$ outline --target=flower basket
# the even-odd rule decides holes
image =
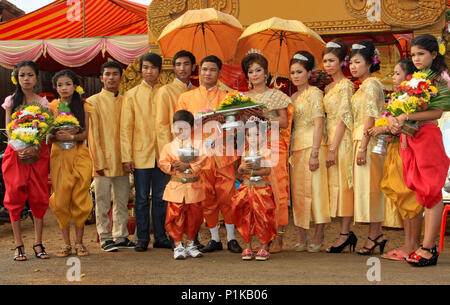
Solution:
[[[40,144],[46,137],[53,119],[48,110],[39,104],[31,104],[27,105],[21,106],[11,115],[11,121],[6,128],[10,135],[8,143],[17,153],[20,162],[27,164],[31,164],[37,161],[40,153]]]
[[[64,130],[68,131],[73,130],[80,127],[79,121],[76,118],[71,112],[70,108],[68,107],[67,103],[61,101],[58,106],[58,114],[55,119],[53,126],[56,131],[60,130]],[[75,141],[59,141],[58,144],[62,149],[67,150],[72,149],[75,145]]]

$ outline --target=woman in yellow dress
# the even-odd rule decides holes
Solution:
[[[381,114],[384,98],[383,86],[379,80],[370,74],[380,69],[380,63],[373,43],[369,41],[360,41],[353,44],[350,56],[350,69],[352,76],[361,80],[361,85],[352,98],[352,109],[354,124],[352,137],[353,141],[354,171],[353,177],[354,197],[354,221],[358,223],[369,223],[369,229],[368,238],[362,248],[358,250],[358,254],[370,255],[378,245],[381,255],[387,242],[382,233],[382,222],[384,218],[384,196],[380,189],[380,185],[383,175],[384,156],[371,152],[378,141],[366,131],[374,126],[375,121]]]
[[[381,190],[390,200],[395,209],[390,208],[386,201],[385,224],[388,219],[395,219],[400,214],[404,230],[405,241],[402,247],[392,250],[387,253],[382,255],[383,258],[403,261],[409,253],[420,247],[420,239],[422,230],[423,212],[424,208],[418,202],[414,192],[407,187],[404,181],[403,174],[403,164],[400,152],[400,144],[399,137],[392,137],[388,146],[383,172],[383,179],[381,182]],[[416,69],[410,58],[406,58],[401,60],[394,66],[393,81],[394,88],[400,86],[402,82],[406,80],[407,75],[414,73]],[[381,134],[390,132],[388,126],[377,126],[368,131],[374,137]]]
[[[288,165],[288,157],[291,121],[292,115],[291,101],[289,97],[278,89],[270,89],[268,86],[270,79],[267,60],[261,53],[249,53],[243,59],[241,63],[242,68],[249,83],[250,90],[244,93],[257,102],[266,106],[267,111],[265,114],[272,122],[276,120],[279,124],[279,140],[273,141],[272,145],[276,145],[278,149],[278,163],[274,168],[275,173],[278,181],[278,189],[277,194],[274,194],[278,203],[277,210],[277,214],[278,234],[271,244],[269,252],[274,253],[280,252],[282,248],[282,235],[284,232],[284,227],[288,225],[289,178]],[[271,147],[272,151],[276,151],[276,147]]]
[[[298,90],[292,97],[294,109],[294,125],[292,134],[290,163],[292,167],[291,172],[291,187],[294,225],[298,227],[299,239],[295,247],[295,251],[319,252],[323,244],[325,224],[331,222],[330,215],[326,161],[326,144],[324,134],[325,115],[323,105],[323,92],[315,86],[310,86],[308,81],[315,64],[314,58],[308,51],[298,51],[290,61],[290,72],[291,80]],[[311,220],[315,222],[315,234],[307,247],[307,231],[310,227]]]
[[[50,107],[56,119],[58,115],[58,110],[60,103],[65,102],[79,123],[81,127],[68,130],[57,130],[52,139],[53,143],[50,158],[50,172],[52,180],[53,193],[50,199],[50,208],[56,217],[62,233],[65,245],[57,252],[56,257],[65,257],[73,253],[70,239],[70,221],[74,221],[76,234],[75,243],[75,251],[78,256],[85,256],[90,254],[83,244],[84,226],[86,220],[91,212],[93,204],[89,191],[92,174],[92,161],[87,147],[84,142],[88,137],[89,115],[87,105],[82,100],[78,91],[80,83],[75,73],[69,70],[64,70],[57,73],[52,79],[54,87],[60,98],[50,102]],[[75,145],[69,149],[62,148],[59,143],[73,141]]]
[[[341,217],[341,226],[339,239],[331,246],[326,250],[330,253],[341,253],[348,244],[350,251],[355,249],[357,238],[350,228],[354,210],[353,197],[353,149],[352,140],[353,118],[351,106],[351,99],[354,92],[354,85],[343,73],[343,69],[348,51],[348,47],[344,41],[340,39],[335,39],[327,43],[325,50],[323,52],[323,63],[325,71],[331,76],[333,80],[325,89],[325,95],[323,101],[326,117],[326,126],[328,151],[326,163],[328,170],[328,182],[330,205],[330,217]]]

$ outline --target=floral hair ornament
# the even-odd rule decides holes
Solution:
[[[348,54],[345,58],[344,63],[344,67],[348,67],[349,65],[350,57]]]
[[[77,86],[75,90],[77,93],[81,95],[84,94],[84,90],[81,86]]]
[[[326,44],[326,48],[341,48],[341,45],[338,44],[332,41],[331,41]]]
[[[16,78],[14,74],[14,72],[12,72],[11,75],[11,81],[14,85],[18,85],[17,79]]]
[[[380,63],[379,57],[379,53],[378,49],[375,49],[373,59],[373,64],[375,65]]]
[[[443,56],[445,56],[446,52],[446,46],[443,40],[440,37],[436,40],[438,40],[438,53]]]

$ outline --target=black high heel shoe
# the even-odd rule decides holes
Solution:
[[[344,236],[348,236],[347,240],[342,244],[336,247],[332,246],[328,249],[327,248],[327,253],[340,253],[344,250],[347,245],[349,246],[349,251],[354,253],[357,242],[357,238],[355,234],[351,231],[348,233],[340,233],[340,235]]]
[[[377,246],[379,246],[380,254],[380,255],[383,254],[385,246],[387,242],[387,240],[386,239],[380,242],[377,240],[383,236],[383,234],[378,235],[375,239],[371,239],[369,236],[368,239],[374,243],[374,244],[375,245],[370,248],[368,248],[364,246],[361,250],[357,251],[358,254],[363,255],[371,255]]]
[[[436,265],[439,255],[439,251],[438,253],[437,249],[435,245],[432,249],[421,247],[422,250],[429,252],[432,254],[432,258],[427,259],[417,254],[415,251],[410,254],[406,260],[408,263],[418,267],[423,267],[427,266]]]

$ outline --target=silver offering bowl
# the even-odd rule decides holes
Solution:
[[[375,147],[373,148],[372,153],[374,153],[382,155],[386,155],[387,149],[387,143],[388,145],[387,138],[389,136],[382,134],[377,137],[377,143]]]
[[[75,142],[73,141],[59,141],[58,144],[59,145],[61,149],[65,150],[69,150],[73,148],[75,146]],[[56,129],[59,130],[71,130],[75,128],[76,127],[69,125],[71,126],[62,126]]]
[[[235,128],[238,128],[240,125],[236,118],[236,115],[240,112],[237,110],[235,111],[224,113],[223,114],[225,118],[225,122],[226,123],[222,124],[222,129],[225,130],[231,130]]]
[[[195,161],[199,153],[198,149],[197,149],[190,147],[185,147],[183,148],[179,148],[178,150],[178,154],[180,158],[181,161],[187,163],[191,163]],[[183,172],[186,174],[190,174],[192,173],[190,169],[187,169]]]
[[[244,157],[244,159],[245,161],[253,164],[253,169],[256,170],[261,168],[261,162],[262,156],[258,155],[251,155]]]

